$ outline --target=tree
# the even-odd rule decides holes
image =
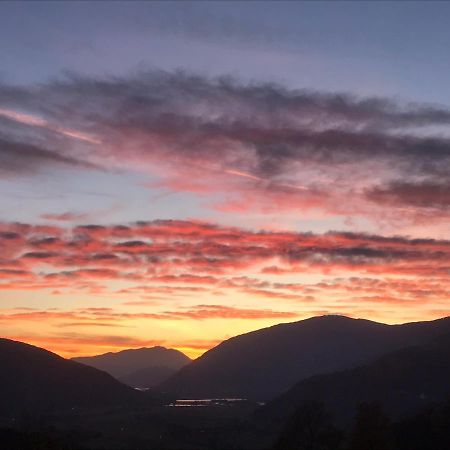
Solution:
[[[342,439],[342,434],[333,426],[330,415],[325,410],[324,405],[320,402],[313,401],[302,404],[289,421],[275,446],[275,450],[338,450]]]
[[[394,450],[393,439],[391,433],[390,421],[384,413],[381,407],[378,403],[362,403],[358,409],[355,425],[350,440],[350,450]]]
[[[437,404],[428,406],[417,414],[402,420],[395,425],[395,431],[397,446],[399,450],[427,450],[446,449],[450,448],[450,402],[442,404]]]

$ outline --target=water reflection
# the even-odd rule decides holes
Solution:
[[[212,399],[179,399],[167,405],[167,406],[172,407],[206,407],[217,406],[221,407],[226,406],[233,406],[241,404],[248,401],[247,399],[239,398],[216,398]]]

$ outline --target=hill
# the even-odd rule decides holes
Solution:
[[[298,381],[316,374],[331,372],[352,368],[370,361],[388,352],[414,345],[422,344],[439,335],[450,332],[450,318],[433,321],[410,323],[399,325],[388,325],[361,319],[353,319],[341,316],[322,316],[296,322],[277,325],[234,337],[213,348],[160,385],[159,389],[185,398],[220,397],[235,397],[261,400],[270,399],[289,389]]]
[[[439,337],[424,345],[399,350],[385,355],[373,362],[350,370],[315,376],[301,381],[285,393],[268,404],[260,410],[258,415],[263,418],[270,419],[270,423],[277,423],[292,415],[300,406],[313,401],[322,402],[327,410],[331,412],[336,420],[342,424],[349,424],[359,404],[365,402],[375,402],[381,405],[390,418],[397,420],[409,416],[427,406],[450,398],[450,334]]]
[[[67,410],[80,407],[85,408],[130,404],[138,399],[139,393],[117,381],[107,373],[98,370],[63,358],[46,350],[20,342],[0,338],[0,415],[8,415],[24,412],[50,412],[54,410]]]
[[[96,356],[72,358],[73,360],[104,371],[123,382],[134,387],[151,387],[163,381],[178,370],[191,362],[191,359],[178,350],[157,346],[150,348],[129,349],[114,353],[112,352]]]

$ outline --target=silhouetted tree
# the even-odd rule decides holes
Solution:
[[[393,439],[389,420],[378,403],[363,403],[359,406],[354,429],[350,438],[349,450],[394,450]]]
[[[333,426],[330,414],[325,411],[324,406],[321,402],[312,401],[302,404],[289,421],[275,446],[275,450],[339,450],[342,439],[342,434]]]
[[[412,417],[396,423],[394,427],[398,450],[425,450],[450,449],[450,401],[445,404],[440,406],[429,407]]]
[[[55,439],[43,433],[35,432],[26,432],[10,429],[0,429],[0,448],[7,450],[64,450],[68,448]]]

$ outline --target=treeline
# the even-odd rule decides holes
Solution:
[[[450,400],[445,403],[428,407],[410,418],[395,422],[391,421],[378,403],[363,403],[359,405],[353,425],[345,432],[335,426],[333,418],[326,410],[323,404],[319,402],[309,402],[302,405],[291,418],[282,432],[273,450],[439,450],[450,449]]]
[[[379,403],[363,403],[359,405],[353,423],[344,430],[335,425],[336,419],[326,409],[323,403],[315,401],[302,404],[290,419],[282,430],[271,450],[450,450],[450,401],[440,404],[428,407],[415,415],[400,421],[391,421]],[[141,450],[183,449],[224,450],[252,448],[269,449],[271,444],[260,439],[263,432],[260,427],[247,429],[244,422],[234,421],[225,427],[218,426],[206,428],[186,425],[169,424],[161,427],[161,440],[157,443],[149,439],[143,439],[137,444],[137,437],[115,442],[114,448]],[[0,428],[0,450],[71,450],[109,448],[107,443],[111,443],[112,429],[103,432],[82,430],[63,431],[33,420],[30,425],[21,423],[17,428]],[[145,427],[152,423],[145,421]],[[137,435],[140,429],[136,428]]]
[[[75,448],[62,441],[48,432],[26,431],[9,428],[0,428],[0,448],[7,450],[75,450]]]

